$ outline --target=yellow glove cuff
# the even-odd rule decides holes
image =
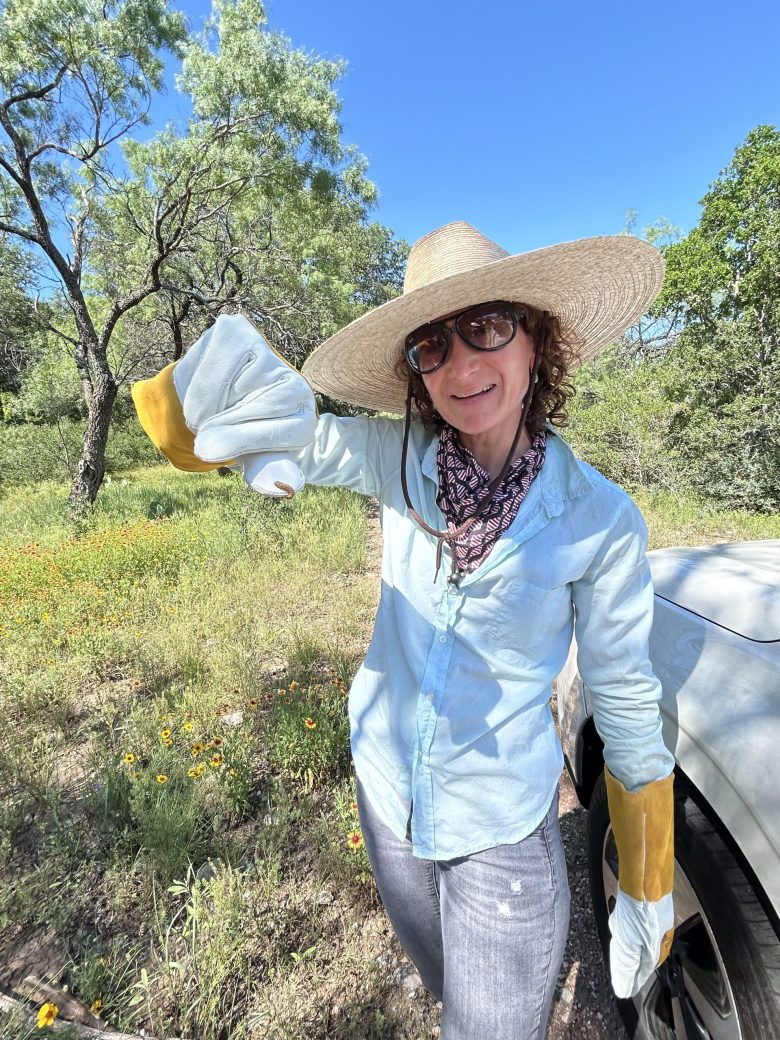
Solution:
[[[203,462],[194,453],[195,434],[186,426],[182,406],[176,391],[173,378],[174,364],[170,364],[151,379],[136,382],[130,389],[141,426],[155,445],[177,469],[192,472],[204,472],[214,470],[220,466],[232,464],[233,460],[214,463]]]
[[[672,891],[674,878],[674,820],[673,773],[663,779],[650,783],[631,793],[604,767],[610,817],[618,851],[620,889],[638,901],[657,901]]]

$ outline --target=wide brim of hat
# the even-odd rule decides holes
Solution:
[[[379,306],[341,329],[312,352],[302,369],[312,388],[333,398],[364,408],[400,413],[404,412],[407,382],[396,375],[395,366],[402,353],[405,337],[421,324],[470,305],[500,299],[527,304],[558,316],[564,330],[580,343],[580,361],[587,361],[623,334],[649,307],[663,283],[664,263],[659,251],[640,239],[622,235],[582,239],[508,257],[434,281]]]

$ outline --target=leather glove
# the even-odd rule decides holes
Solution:
[[[133,396],[142,426],[159,449],[180,469],[205,471],[221,464],[240,469],[252,488],[264,494],[288,497],[303,487],[305,480],[294,459],[298,452],[313,440],[317,421],[314,397],[304,377],[273,352],[259,331],[242,315],[221,315],[179,362],[163,370],[153,379],[134,384]]]
[[[619,880],[617,899],[608,923],[612,938],[610,945],[610,972],[616,997],[627,998],[636,994],[668,955],[674,932],[674,914],[672,896],[674,873],[673,828],[673,775],[646,785],[631,793],[605,768],[610,817],[618,850]]]

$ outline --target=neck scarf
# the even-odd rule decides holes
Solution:
[[[468,573],[474,571],[489,554],[499,538],[508,528],[514,519],[522,501],[540,470],[545,458],[547,430],[536,433],[530,449],[512,464],[486,511],[453,545],[457,570]],[[439,488],[437,503],[445,518],[448,530],[453,531],[475,514],[486,494],[491,481],[490,475],[476,460],[470,451],[463,446],[455,429],[446,425],[440,430],[437,457]]]

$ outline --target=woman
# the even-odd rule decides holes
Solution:
[[[589,358],[644,313],[660,287],[663,265],[654,249],[629,237],[590,239],[513,257],[465,223],[438,228],[410,251],[403,295],[355,321],[316,350],[303,368],[313,388],[357,405],[407,414],[405,420],[324,416],[316,420],[308,385],[269,351],[260,335],[242,317],[221,317],[179,364],[133,390],[144,427],[176,466],[195,469],[233,458],[250,484],[264,493],[292,493],[305,481],[346,486],[380,499],[384,540],[382,588],[374,635],[350,693],[351,736],[363,832],[383,901],[400,940],[435,998],[441,999],[443,1040],[544,1037],[568,928],[569,894],[557,819],[557,785],[563,762],[549,707],[550,685],[565,661],[573,633],[605,753],[610,810],[620,856],[620,887],[611,920],[611,977],[618,996],[634,994],[669,951],[672,925],[672,757],[662,743],[657,684],[646,655],[653,606],[643,521],[628,495],[576,458],[550,424],[564,423],[568,374],[580,351]]]

